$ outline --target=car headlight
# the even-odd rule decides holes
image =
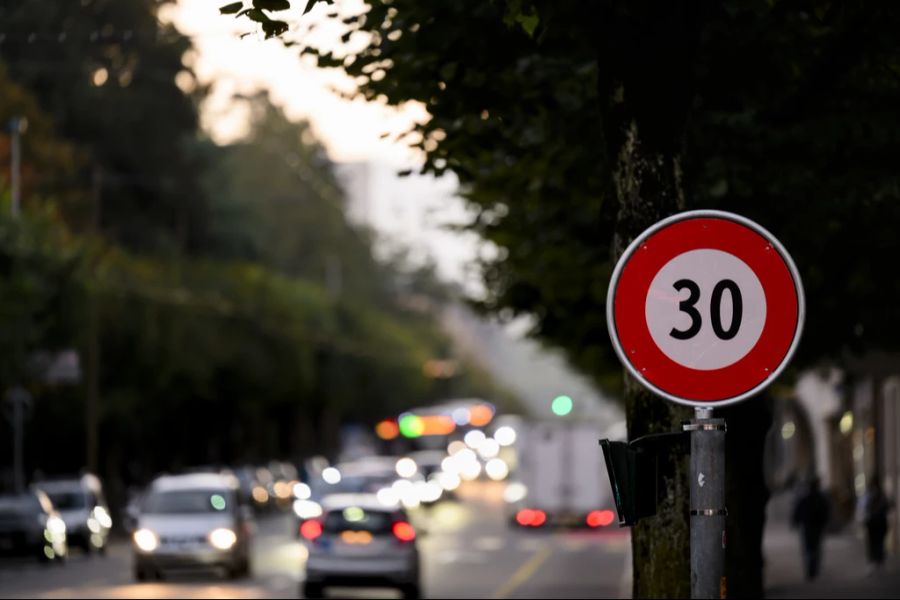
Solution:
[[[299,499],[294,501],[293,506],[293,510],[299,519],[309,519],[316,518],[322,515],[323,511],[320,504],[311,500],[301,500]]]
[[[46,526],[47,530],[55,537],[63,537],[66,531],[66,527],[65,522],[60,518],[55,516],[51,516],[47,519]]]
[[[102,528],[109,529],[112,525],[112,520],[108,512],[105,508],[101,506],[96,506],[93,511],[93,515],[96,520]]]
[[[209,540],[212,546],[220,550],[228,550],[235,545],[237,538],[235,532],[230,529],[224,528],[217,528],[209,534]]]
[[[154,532],[147,529],[138,529],[133,536],[134,542],[141,551],[148,552],[153,552],[159,545],[159,538]]]

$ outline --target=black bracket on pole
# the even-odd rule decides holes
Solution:
[[[619,519],[619,526],[632,526],[642,518],[655,515],[663,492],[663,487],[658,466],[659,456],[673,451],[679,451],[686,455],[690,450],[690,437],[686,431],[645,435],[630,442],[614,441],[604,439],[599,441],[603,451]]]

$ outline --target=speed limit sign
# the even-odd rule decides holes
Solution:
[[[656,223],[631,243],[615,267],[607,297],[607,318],[609,331],[618,356],[631,373],[647,388],[670,401],[697,407],[715,407],[745,400],[771,383],[788,363],[799,342],[804,318],[804,299],[801,281],[794,263],[782,245],[765,229],[744,217],[720,211],[703,210],[681,213]]]

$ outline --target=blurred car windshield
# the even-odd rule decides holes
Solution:
[[[0,496],[0,514],[18,514],[37,513],[41,512],[41,507],[39,501],[35,496],[28,494],[20,494],[18,495],[6,495]]]
[[[366,531],[372,534],[384,534],[390,532],[393,520],[389,513],[378,511],[367,511],[357,507],[352,507],[331,512],[327,515],[324,524],[324,532],[329,533],[339,533],[346,530]]]
[[[182,514],[215,513],[224,512],[228,507],[227,499],[228,493],[224,491],[214,490],[175,490],[171,491],[161,491],[153,492],[145,498],[142,508],[145,514]]]
[[[80,491],[73,491],[69,492],[59,492],[47,493],[54,507],[58,510],[68,510],[81,509],[86,507],[86,495]]]

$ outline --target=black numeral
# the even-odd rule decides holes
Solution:
[[[702,323],[701,315],[695,306],[700,297],[700,290],[698,285],[694,281],[686,279],[680,279],[673,284],[674,288],[679,291],[685,289],[689,289],[689,297],[679,303],[679,310],[688,314],[691,319],[691,324],[686,330],[682,331],[674,328],[670,331],[670,335],[675,338],[681,340],[686,340],[691,338],[699,333]]]
[[[718,282],[713,288],[710,306],[711,325],[716,336],[723,340],[729,340],[735,337],[739,331],[742,319],[742,297],[739,286],[732,280],[725,279]],[[688,279],[680,279],[672,285],[679,292],[686,289],[690,292],[688,298],[680,301],[679,310],[687,314],[691,319],[691,325],[685,330],[679,330],[673,327],[669,334],[674,338],[681,340],[687,340],[697,335],[701,329],[702,323],[701,315],[695,306],[700,298],[700,289],[696,282]],[[732,317],[728,329],[722,328],[721,315],[721,308],[722,296],[726,290],[730,293],[732,304]]]
[[[717,337],[723,340],[729,340],[735,337],[741,325],[742,313],[742,297],[739,288],[735,282],[729,279],[725,279],[717,283],[712,292],[710,309],[711,323],[713,330]],[[722,295],[726,289],[731,293],[732,307],[732,317],[729,329],[726,330],[722,328],[721,319],[721,305]]]

